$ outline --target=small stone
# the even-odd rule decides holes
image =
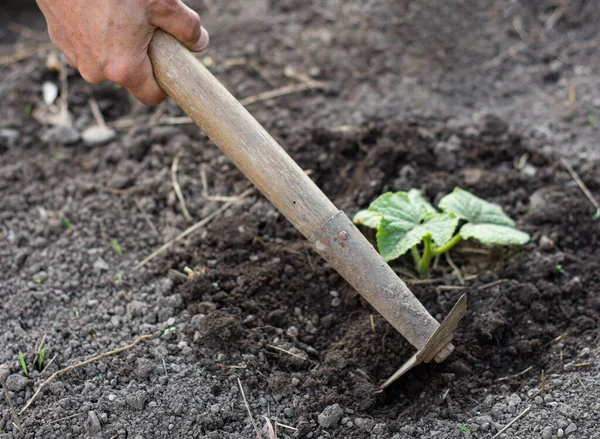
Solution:
[[[330,428],[336,426],[342,417],[343,415],[343,411],[339,404],[335,404],[325,408],[322,413],[318,415],[318,422],[321,427],[326,428]]]
[[[588,357],[590,354],[590,348],[588,347],[584,347],[586,348],[583,348],[579,355],[581,357]]]
[[[542,235],[539,241],[539,246],[541,250],[548,251],[554,248],[555,245],[553,240],[552,240],[545,235]]]
[[[98,258],[94,263],[93,267],[95,271],[99,272],[103,271],[107,271],[109,270],[109,266],[108,265],[102,258]]]
[[[6,380],[6,388],[11,391],[16,392],[23,390],[26,386],[28,382],[28,378],[20,374],[14,374],[9,376]]]
[[[534,402],[539,405],[543,404],[543,402],[544,402],[542,397],[538,395],[538,396],[535,397]]]
[[[574,423],[570,423],[566,429],[565,430],[565,434],[568,435],[569,435],[574,432],[577,431],[577,427]]]
[[[82,134],[83,139],[85,143],[91,146],[100,145],[104,144],[115,138],[116,132],[112,129],[108,127],[93,126],[86,129]]]
[[[549,426],[547,426],[542,429],[541,438],[544,439],[553,439],[552,434],[552,428]]]
[[[515,406],[521,403],[522,401],[518,394],[512,394],[508,399],[508,405],[511,406]]]
[[[134,300],[126,305],[126,311],[134,317],[141,317],[145,315],[146,311],[146,307],[144,303],[139,301]]]
[[[333,298],[331,302],[332,307],[339,307],[341,305],[341,301],[340,299],[336,297],[337,298]]]
[[[148,398],[148,394],[144,390],[129,393],[126,397],[126,403],[132,408],[136,410],[142,410]]]
[[[17,130],[5,128],[0,128],[0,139],[6,139],[7,142],[9,147],[15,146],[14,145],[19,136],[19,132]]]
[[[87,421],[89,429],[90,432],[96,434],[94,433],[99,433],[101,430],[101,425],[99,420],[95,412],[93,411],[89,411],[88,413],[88,417]]]
[[[135,372],[138,378],[142,380],[147,378],[156,368],[154,363],[150,360],[146,358],[138,358],[136,364],[136,368]]]
[[[559,428],[557,432],[557,437],[560,438],[564,437],[565,434],[563,429],[561,428]]]
[[[42,136],[42,141],[48,144],[70,145],[74,144],[80,140],[80,135],[75,129],[71,127],[62,126],[58,126],[50,129]]]
[[[4,364],[0,364],[0,383],[4,385],[7,379],[10,374],[10,369],[7,364],[2,363]]]

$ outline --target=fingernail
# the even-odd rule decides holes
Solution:
[[[201,52],[205,50],[209,43],[209,35],[205,28],[201,26],[201,35],[195,46],[193,50],[195,52]]]

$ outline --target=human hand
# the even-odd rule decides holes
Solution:
[[[166,95],[154,78],[152,67],[147,51],[155,29],[159,28],[171,34],[185,45],[191,51],[202,52],[209,43],[209,35],[201,25],[199,16],[179,0],[37,0],[38,5],[46,18],[50,36],[55,45],[63,52],[69,64],[78,69],[82,77],[87,81],[95,84],[108,80],[112,81],[124,87],[141,102],[147,105],[155,105],[164,100]]]

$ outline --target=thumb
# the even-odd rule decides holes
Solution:
[[[148,15],[151,24],[163,30],[172,35],[185,45],[190,50],[196,52],[201,52],[207,47],[209,40],[208,32],[202,27],[199,15],[179,0],[156,0],[150,2]]]

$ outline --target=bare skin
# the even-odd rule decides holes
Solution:
[[[150,60],[147,52],[154,30],[159,28],[173,35],[192,51],[201,52],[208,46],[209,35],[201,25],[199,16],[179,0],[36,0],[47,21],[49,33],[53,42],[64,54],[69,64],[77,69],[86,81],[96,84],[107,80],[112,81],[124,87],[141,102],[147,105],[156,105],[165,99],[166,95],[157,83],[154,77]]]

